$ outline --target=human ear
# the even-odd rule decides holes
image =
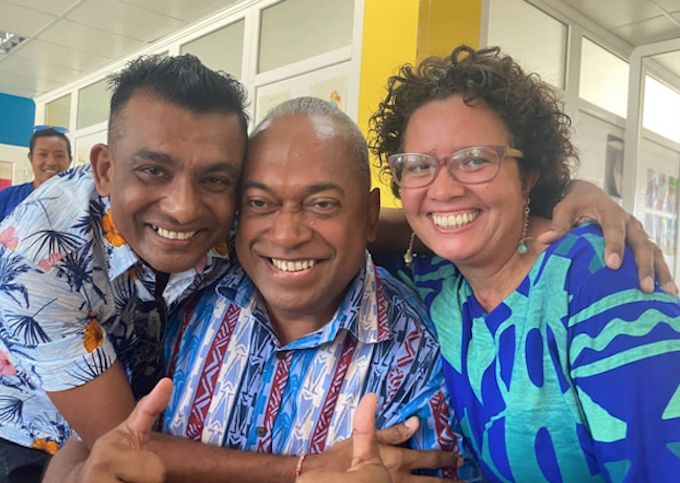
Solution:
[[[96,187],[99,194],[104,197],[110,196],[111,188],[111,183],[114,171],[114,166],[109,147],[104,144],[97,144],[91,148],[90,159]]]

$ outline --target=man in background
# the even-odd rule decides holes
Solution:
[[[71,146],[69,139],[60,128],[56,128],[45,126],[37,126],[45,129],[36,129],[30,140],[28,157],[34,174],[33,181],[19,185],[6,188],[0,192],[0,222],[14,210],[14,208],[18,205],[43,183],[57,174],[67,169],[72,161]]]

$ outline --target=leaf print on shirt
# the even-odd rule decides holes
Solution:
[[[41,343],[51,342],[51,339],[34,318],[44,309],[56,301],[56,297],[46,304],[31,316],[25,315],[6,314],[6,318],[13,333],[13,338],[20,341],[20,337],[23,337],[23,345],[30,348],[36,347]]]
[[[22,420],[23,412],[23,405],[24,401],[18,398],[7,396],[0,396],[0,423],[17,423]]]
[[[10,296],[17,304],[21,304],[15,296],[15,292],[23,296],[27,308],[29,304],[28,293],[24,285],[16,282],[17,276],[30,270],[29,265],[24,262],[20,257],[14,256],[8,257],[0,257],[0,292],[3,292]]]
[[[110,209],[108,209],[106,214],[102,219],[102,227],[105,233],[107,239],[113,246],[118,247],[126,244],[125,240],[119,232],[114,223],[112,217]]]
[[[82,293],[85,297],[87,303],[92,307],[93,304],[86,292],[82,290],[84,286],[91,287],[100,298],[106,303],[106,297],[103,291],[94,283],[93,274],[93,255],[91,243],[88,243],[76,252],[70,253],[60,261],[59,266],[61,271],[57,276],[61,278],[66,277],[68,284],[74,292]],[[94,271],[101,271],[101,267],[94,267]]]
[[[110,367],[113,362],[102,350],[97,349],[92,353],[86,356],[83,356],[80,362],[75,363],[76,367],[75,371],[69,371],[69,375],[77,379],[83,383],[89,382],[103,373]]]
[[[30,235],[25,239],[27,240],[35,237],[37,239],[31,243],[30,247],[32,248],[39,244],[38,250],[42,252],[46,251],[48,254],[57,253],[67,253],[74,249],[84,241],[81,238],[75,235],[69,233],[52,230],[41,230]]]
[[[12,226],[5,229],[0,235],[0,244],[12,250],[14,250],[18,244],[19,240],[15,235],[15,228]]]

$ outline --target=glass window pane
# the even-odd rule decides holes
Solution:
[[[559,88],[564,89],[565,79],[568,32],[568,26],[564,24],[523,0],[491,0],[489,18],[488,46],[500,46],[503,52],[513,57],[526,71],[538,73],[542,79]]]
[[[101,80],[84,88],[79,91],[77,128],[80,129],[108,120],[111,94],[108,88],[108,84],[106,79]]]
[[[617,56],[586,38],[583,38],[580,77],[579,96],[588,101],[621,117],[626,118],[627,114],[628,86],[629,76],[629,64]]]
[[[643,127],[669,139],[676,142],[680,142],[680,116],[677,115],[680,111],[680,94],[666,85],[649,76],[645,76],[645,81],[643,115]]]
[[[185,44],[181,46],[181,53],[184,54],[188,53],[197,56],[205,65],[214,70],[222,70],[241,80],[242,68],[245,20],[241,20]]]
[[[352,44],[354,9],[354,0],[287,0],[263,10],[261,16],[260,40],[258,62],[258,72],[264,72]]]
[[[60,127],[69,128],[70,122],[71,94],[67,95],[46,104],[45,115],[45,124]]]

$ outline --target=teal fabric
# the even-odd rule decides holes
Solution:
[[[490,313],[486,313],[474,297],[471,288],[451,263],[439,258],[417,257],[412,268],[398,270],[399,275],[414,287],[426,303],[438,332],[451,399],[468,443],[480,461],[488,482],[551,482],[577,483],[596,482],[680,482],[680,303],[659,288],[651,295],[638,290],[638,276],[632,255],[627,250],[621,270],[611,271],[604,264],[604,242],[598,226],[582,225],[543,252],[519,287]]]

